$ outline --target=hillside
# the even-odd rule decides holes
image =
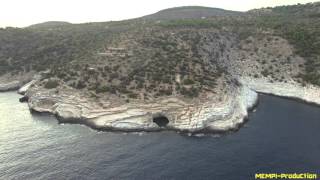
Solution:
[[[71,25],[71,23],[60,21],[49,21],[47,22],[41,23],[28,26],[27,28],[37,29],[42,28],[46,29],[50,28],[54,28],[68,25]]]
[[[245,117],[247,111],[243,111],[244,106],[249,107],[255,97],[245,86],[264,92],[277,93],[286,96],[285,90],[279,88],[296,87],[295,94],[289,94],[293,97],[308,99],[315,96],[314,89],[320,87],[320,29],[319,2],[302,5],[286,6],[253,10],[244,13],[204,7],[183,7],[167,9],[154,14],[131,20],[111,22],[76,24],[61,22],[52,22],[35,25],[25,28],[10,28],[0,29],[0,82],[4,83],[11,82],[9,90],[16,85],[20,86],[34,75],[41,74],[41,78],[34,79],[27,93],[30,109],[58,114],[61,110],[64,114],[59,116],[70,116],[65,109],[71,108],[71,112],[81,112],[81,119],[97,118],[118,108],[123,109],[139,108],[133,113],[145,112],[148,116],[161,113],[176,119],[172,127],[183,129],[199,129],[198,125],[189,125],[193,123],[202,123],[199,127],[206,126],[208,113],[217,111],[211,105],[225,105],[229,112],[220,112],[216,114],[240,113],[231,115],[232,127],[237,126],[235,117]],[[186,111],[190,114],[189,124],[185,125]],[[243,102],[243,98],[249,98],[249,102]],[[108,121],[115,116],[101,120]],[[80,106],[86,110],[76,110]],[[126,109],[120,116],[128,113]],[[213,129],[221,127],[219,123]],[[143,105],[150,103],[149,108]],[[312,87],[310,91],[303,89]],[[173,99],[174,103],[166,102]],[[58,102],[62,104],[59,110]],[[76,101],[78,106],[73,106]],[[47,99],[44,103],[41,99]]]
[[[185,19],[198,19],[219,16],[238,16],[244,14],[241,12],[232,11],[216,8],[205,7],[197,6],[186,6],[184,7],[179,7],[162,10],[154,14],[149,15],[142,17],[142,19],[159,20],[166,20]]]
[[[306,62],[301,66],[306,67],[306,72],[302,67],[300,76],[306,81],[315,84],[319,84],[319,49],[319,18],[314,10],[306,15],[307,9],[314,9],[319,8],[319,3],[305,5],[281,7],[274,8],[271,15],[252,17],[252,10],[244,16],[234,16],[240,13],[205,7],[188,7],[174,8],[161,11],[153,15],[141,18],[162,19],[173,19],[171,18],[163,18],[162,15],[171,16],[178,19],[164,21],[159,23],[151,21],[147,23],[139,19],[117,22],[96,23],[73,25],[63,22],[51,22],[34,25],[26,29],[10,28],[0,30],[0,65],[1,73],[24,71],[41,71],[49,69],[58,76],[71,85],[82,81],[86,77],[78,77],[73,82],[69,82],[76,73],[71,70],[83,71],[79,68],[94,67],[101,78],[109,76],[128,80],[127,75],[138,70],[135,64],[139,64],[139,69],[141,64],[145,64],[141,72],[147,73],[148,69],[155,65],[158,67],[150,70],[150,74],[143,76],[144,82],[149,78],[159,78],[172,84],[174,80],[174,74],[184,70],[190,77],[198,82],[195,71],[199,71],[199,79],[204,79],[200,76],[206,76],[205,63],[204,56],[212,56],[220,47],[230,43],[234,46],[249,37],[256,38],[266,32],[273,36],[279,36],[289,41],[295,48],[293,56],[299,55],[305,58]],[[208,73],[218,72],[213,74],[221,74],[221,69],[217,63],[221,57],[221,53],[208,58],[214,60],[211,66],[216,67],[208,69]],[[198,53],[204,50],[205,44],[210,44],[218,38],[221,42],[213,46],[209,55]],[[59,70],[62,63],[69,70],[65,71]],[[201,19],[202,16],[220,16],[215,18]],[[128,67],[119,65],[120,60],[125,62]],[[121,48],[118,50],[107,50],[110,48]],[[173,73],[168,73],[162,69],[170,71],[171,68]],[[193,63],[198,63],[200,69],[194,69],[198,67]],[[169,76],[161,76],[161,72]],[[175,14],[180,14],[184,20]],[[110,51],[116,51],[114,56]],[[105,63],[108,61],[114,61],[114,63]],[[111,69],[108,73],[104,69]],[[229,62],[220,62],[224,65]],[[50,27],[55,29],[45,30]],[[77,70],[73,66],[78,66]],[[81,73],[83,76],[87,73]]]

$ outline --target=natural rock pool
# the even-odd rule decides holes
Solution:
[[[110,179],[196,179],[254,179],[254,173],[299,173],[303,172],[320,173],[320,108],[291,100],[265,95],[260,95],[259,104],[255,112],[250,113],[248,122],[237,132],[224,135],[200,135],[191,136],[174,132],[130,133],[99,132],[82,125],[59,125],[53,116],[31,115],[26,104],[19,103],[19,94],[11,93],[0,93],[0,179]]]

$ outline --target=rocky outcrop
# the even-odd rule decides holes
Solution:
[[[16,80],[15,81],[4,83],[0,83],[0,92],[10,91],[19,89],[20,85],[21,87],[21,82]]]
[[[20,73],[12,75],[11,74],[7,74],[0,76],[0,92],[10,91],[17,90],[27,82],[28,82],[33,78],[34,72],[30,72],[28,73]],[[34,76],[34,77],[38,77],[39,76]]]
[[[51,113],[55,115],[60,122],[75,123],[83,123],[93,128],[103,130],[107,129],[127,131],[149,131],[165,129],[169,129],[194,132],[206,130],[211,131],[225,131],[238,128],[241,125],[248,114],[248,109],[252,108],[256,102],[258,97],[255,92],[244,86],[241,86],[234,89],[234,92],[224,95],[219,103],[209,100],[205,102],[197,103],[186,102],[178,98],[168,98],[145,104],[141,103],[130,103],[112,107],[103,108],[99,105],[89,100],[77,93],[71,91],[69,92],[65,91],[61,94],[57,95],[54,91],[42,91],[40,90],[27,92],[29,108],[33,111]],[[160,116],[167,118],[169,122],[165,127],[158,126],[152,119]]]
[[[320,88],[316,86],[309,84],[305,86],[302,85],[293,81],[287,83],[279,82],[271,82],[267,79],[259,78],[261,79],[255,79],[247,77],[245,77],[241,79],[242,83],[247,85],[248,87],[257,92],[269,94],[278,96],[291,98],[301,100],[305,102],[320,105]]]
[[[256,79],[248,77],[239,78],[239,84],[228,90],[226,94],[222,94],[219,101],[213,98],[209,98],[205,101],[185,101],[177,97],[169,97],[161,99],[157,99],[152,102],[144,103],[134,102],[115,105],[107,101],[102,104],[89,98],[80,91],[71,88],[61,89],[43,89],[34,85],[36,81],[35,79],[19,89],[19,93],[25,94],[24,98],[28,103],[29,107],[32,112],[48,113],[54,114],[60,122],[67,123],[80,123],[85,124],[95,129],[104,130],[137,131],[154,131],[167,129],[192,132],[209,131],[222,132],[237,129],[243,124],[248,115],[248,110],[254,107],[258,99],[257,92],[266,93],[286,97],[300,99],[310,103],[320,104],[320,88],[311,85],[303,86],[293,81],[288,83],[271,82],[267,79]],[[165,117],[169,122],[163,127],[153,121],[158,117]]]
[[[243,77],[239,79],[239,83],[233,87],[228,89],[225,94],[221,94],[218,102],[216,98],[209,98],[204,101],[185,101],[178,97],[169,97],[157,99],[151,102],[146,103],[142,102],[133,102],[114,105],[111,100],[107,101],[102,104],[90,98],[81,91],[66,87],[63,89],[45,89],[37,85],[38,77],[21,87],[17,92],[24,95],[19,101],[27,101],[30,109],[33,112],[47,113],[54,114],[60,122],[67,123],[80,123],[85,124],[95,129],[104,130],[137,131],[153,131],[167,129],[192,132],[207,131],[214,131],[222,132],[239,128],[244,122],[248,114],[248,110],[252,108],[256,103],[258,99],[257,92],[265,93],[304,100],[311,103],[320,104],[320,88],[311,85],[303,86],[293,81],[288,83],[272,82],[264,78],[257,79],[249,77]],[[165,117],[169,122],[163,127],[154,122],[155,117]],[[20,81],[16,81],[3,86],[9,88],[17,87],[21,85]]]
[[[211,112],[215,118],[208,124],[208,128],[212,130],[219,131],[226,131],[232,129],[236,129],[241,125],[242,125],[245,119],[247,118],[248,114],[248,110],[252,109],[256,104],[258,100],[258,94],[247,87],[243,86],[239,91],[241,91],[239,93],[235,95],[232,99],[229,100],[230,102],[229,106],[221,107],[221,111],[215,111]]]
[[[24,95],[31,86],[37,82],[37,80],[33,80],[29,82],[18,89],[18,93],[22,95]]]

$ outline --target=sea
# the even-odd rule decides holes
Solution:
[[[97,131],[83,125],[71,124],[61,124],[52,116],[37,114],[31,114],[26,103],[19,103],[18,99],[20,96],[14,92],[0,93],[0,180],[41,180],[45,179],[60,180],[68,179],[72,180],[129,179],[145,180],[154,179],[179,179],[183,180],[192,179],[243,180],[254,179],[257,173],[317,173],[320,177],[320,107],[291,100],[268,95],[259,95],[259,104],[249,115],[249,119],[238,131],[221,134],[191,134],[172,131],[128,133],[120,132],[109,132]]]

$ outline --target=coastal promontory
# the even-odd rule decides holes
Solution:
[[[309,4],[257,9],[244,12],[238,12],[206,7],[181,7],[164,10],[157,13],[139,18],[121,21],[78,24],[63,22],[48,22],[24,28],[0,28],[0,91],[17,90],[24,97],[19,100],[27,102],[31,112],[54,114],[61,123],[81,123],[100,130],[147,131],[154,131],[166,129],[193,132],[205,131],[222,132],[239,128],[248,116],[248,111],[258,103],[258,92],[299,99],[311,103],[320,104],[320,3],[309,3]]]

